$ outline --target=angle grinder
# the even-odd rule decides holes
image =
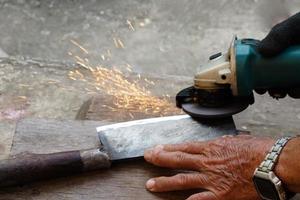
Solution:
[[[208,63],[200,68],[202,69],[194,76],[194,85],[179,92],[176,97],[176,103],[177,107],[181,108],[188,114],[196,118],[226,118],[242,111],[250,105],[254,103],[254,99],[253,90],[260,94],[267,92],[276,99],[283,98],[288,95],[293,98],[300,98],[300,46],[293,46],[287,49],[278,56],[271,58],[265,58],[258,52],[257,48],[260,41],[253,39],[237,39],[235,36],[227,53],[218,53],[211,56]]]

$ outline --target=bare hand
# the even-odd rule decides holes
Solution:
[[[263,160],[275,141],[269,138],[261,138],[245,135],[240,136],[228,136],[205,142],[196,142],[171,145],[159,145],[152,149],[147,150],[144,156],[147,161],[155,165],[175,169],[182,169],[191,170],[194,172],[180,174],[170,177],[159,177],[148,180],[146,184],[147,189],[153,192],[159,192],[200,188],[206,191],[189,196],[188,200],[255,200],[259,198],[252,181],[252,177],[255,170]]]

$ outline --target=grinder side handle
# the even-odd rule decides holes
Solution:
[[[19,154],[9,159],[0,160],[0,187],[5,187],[17,185],[21,185],[27,183],[39,180],[47,179],[57,177],[65,176],[73,174],[97,169],[108,168],[110,167],[110,160],[107,154],[103,152],[98,149],[89,149],[91,150],[72,151],[55,153],[47,154],[39,154],[25,153]]]

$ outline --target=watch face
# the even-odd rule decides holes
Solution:
[[[280,200],[278,193],[275,186],[270,180],[266,180],[261,178],[255,177],[253,177],[254,182],[255,186],[259,192],[261,196],[265,199],[272,200]]]

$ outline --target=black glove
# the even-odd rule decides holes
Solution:
[[[260,42],[258,46],[258,50],[262,55],[266,57],[270,57],[275,56],[290,46],[300,44],[300,12],[273,27],[268,35]],[[300,88],[282,89],[275,88],[273,89],[269,89],[268,92],[272,97],[277,98],[284,98],[287,94],[294,98],[300,98]],[[259,94],[263,94],[267,91],[264,89],[259,89],[255,91]]]
[[[290,46],[298,44],[300,44],[300,12],[299,12],[286,20],[278,24],[272,28],[270,32],[260,43],[258,47],[259,52],[264,56],[266,57],[270,57],[275,56]]]

